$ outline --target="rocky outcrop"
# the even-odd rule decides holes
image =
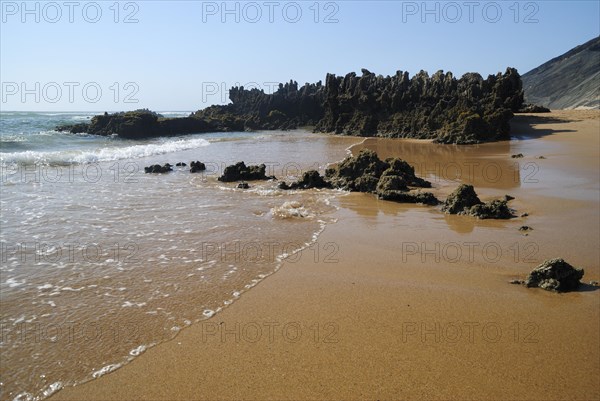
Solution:
[[[317,131],[351,135],[420,138],[434,139],[438,142],[467,144],[508,138],[510,128],[508,122],[522,105],[523,95],[520,77],[516,69],[508,68],[504,74],[491,75],[486,79],[475,73],[469,73],[457,80],[451,73],[436,72],[431,78],[424,70],[410,78],[408,72],[398,71],[393,77],[376,75],[363,68],[361,77],[352,72],[341,78],[328,73],[326,81],[325,114],[317,126]]]
[[[582,278],[584,274],[584,270],[573,267],[562,259],[558,258],[557,259],[547,260],[531,271],[524,283],[528,287],[538,287],[550,291],[564,292],[576,290],[580,286]]]
[[[265,164],[246,166],[243,161],[226,167],[222,175],[218,179],[219,181],[226,182],[244,181],[265,180],[276,179],[272,176],[266,176],[266,168]]]
[[[305,172],[300,180],[289,185],[285,182],[281,182],[279,185],[279,188],[285,190],[307,189],[318,188],[316,189],[328,188],[332,187],[331,183],[325,181],[318,171],[314,170],[310,170]]]
[[[117,135],[124,138],[137,139],[150,137],[179,135],[187,133],[220,132],[251,130],[290,129],[302,126],[315,126],[315,131],[349,135],[422,138],[433,139],[441,143],[469,144],[509,138],[509,121],[522,106],[523,95],[520,77],[516,69],[508,68],[504,74],[491,75],[486,79],[475,73],[469,73],[457,80],[452,74],[439,71],[431,76],[422,71],[411,78],[407,72],[398,71],[394,76],[383,77],[363,69],[361,77],[352,72],[343,77],[328,73],[325,83],[307,84],[299,88],[295,81],[280,85],[274,93],[268,94],[261,90],[236,87],[230,89],[231,104],[206,108],[184,118],[166,118],[146,110],[95,116],[89,125],[62,126],[61,129],[100,135]]]
[[[375,152],[365,149],[355,156],[347,158],[337,165],[326,170],[326,179],[336,188],[352,191],[372,193],[376,194],[380,199],[406,203],[414,203],[437,204],[437,199],[430,193],[412,192],[410,187],[427,188],[431,187],[430,183],[416,176],[414,172],[414,168],[404,161],[397,158],[392,158],[385,161],[380,160]]]
[[[502,200],[495,200],[485,203],[480,200],[475,191],[472,185],[461,184],[455,191],[448,196],[442,207],[442,211],[448,214],[470,215],[482,219],[509,219],[515,217],[512,213],[507,204],[511,197],[506,197]]]

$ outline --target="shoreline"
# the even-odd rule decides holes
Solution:
[[[498,243],[503,250],[532,239],[538,243],[541,260],[559,256],[587,269],[583,281],[598,280],[600,269],[594,244],[598,244],[598,200],[585,195],[590,183],[575,183],[573,192],[584,193],[583,199],[565,199],[553,188],[566,180],[552,171],[568,168],[595,183],[589,189],[593,194],[598,184],[592,169],[598,162],[598,147],[589,145],[590,138],[597,141],[598,112],[578,121],[545,123],[527,129],[527,117],[517,120],[516,129],[534,135],[532,139],[477,146],[491,151],[479,159],[503,163],[499,154],[526,149],[526,162],[533,158],[531,150],[542,150],[548,160],[540,160],[538,185],[512,185],[510,180],[497,187],[474,187],[485,198],[508,192],[516,196],[516,209],[532,213],[526,220],[535,229],[527,239],[515,230],[524,220],[505,222],[478,221],[464,216],[446,216],[432,208],[379,201],[371,195],[352,193],[337,197],[336,223],[328,224],[317,240],[318,247],[301,252],[298,262],[285,261],[279,269],[230,306],[209,319],[182,330],[173,340],[160,344],[118,370],[81,385],[61,390],[50,399],[281,399],[348,398],[507,399],[572,398],[600,398],[598,382],[600,340],[597,308],[600,291],[594,290],[557,295],[507,284],[508,279],[524,275],[539,262],[524,260],[512,263],[513,253],[492,264],[479,253],[472,261],[452,263],[447,255],[440,255],[441,262],[426,256],[426,248],[410,256],[405,244],[435,244],[435,240],[462,243],[476,238],[483,243]],[[397,154],[396,140],[366,139],[351,149],[375,145],[409,161],[426,162],[429,154]],[[448,193],[458,183],[444,179],[434,183],[438,193]],[[563,245],[545,227],[563,229]],[[552,116],[561,117],[575,112],[552,112]],[[577,151],[575,160],[564,147]],[[573,130],[585,138],[573,140]],[[451,161],[457,153],[448,151]],[[574,206],[584,206],[582,213]]]

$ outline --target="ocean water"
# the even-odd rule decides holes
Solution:
[[[296,179],[303,171],[312,168],[323,170],[329,162],[345,158],[351,139],[312,134],[304,131],[216,133],[137,141],[54,132],[58,124],[88,120],[96,113],[0,113],[0,335],[1,369],[0,400],[31,400],[44,398],[63,387],[90,380],[120,367],[155,344],[174,338],[182,328],[214,315],[279,268],[283,260],[292,258],[315,241],[326,225],[334,220],[331,200],[339,194],[334,190],[280,191],[275,181],[251,182],[248,190],[237,189],[237,183],[222,183],[217,180],[225,166],[243,160],[248,164],[265,163],[269,173],[287,181]],[[169,174],[144,174],[144,166],[200,160],[208,166],[203,174],[190,174],[189,167],[177,167]],[[179,111],[163,115],[187,115]]]

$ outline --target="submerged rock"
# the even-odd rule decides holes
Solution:
[[[573,267],[560,258],[545,261],[533,270],[531,272],[525,280],[526,287],[538,287],[550,291],[564,292],[569,291],[576,290],[581,283],[580,281],[584,274],[584,270]]]
[[[521,153],[517,153],[519,154],[515,154],[511,155],[511,158],[522,158],[525,156]]]
[[[166,173],[172,171],[173,171],[172,166],[168,163],[166,163],[166,164],[162,166],[157,164],[158,165],[154,165],[150,166],[144,168],[146,174],[147,173]]]
[[[203,171],[207,170],[205,164],[199,161],[192,161],[190,164],[190,173],[195,173]]]
[[[318,171],[314,170],[310,170],[305,172],[300,180],[289,185],[284,182],[279,183],[279,188],[284,190],[305,189],[318,188],[316,189],[326,188],[330,188],[332,187],[331,183],[325,181]]]
[[[266,168],[265,164],[246,166],[243,161],[226,167],[222,175],[218,179],[219,181],[226,182],[244,181],[263,180],[276,179],[272,176],[265,176]]]
[[[240,183],[239,183],[237,187],[239,189],[249,189],[250,187],[251,186],[247,183],[244,182]]]
[[[187,166],[187,164],[183,162],[180,162],[176,163],[176,166],[179,167],[183,167]]]
[[[494,200],[484,203],[479,199],[472,185],[465,184],[461,184],[454,192],[450,194],[444,203],[442,211],[449,214],[470,215],[482,219],[510,219],[514,216],[506,203],[513,197],[507,197],[503,200]]]

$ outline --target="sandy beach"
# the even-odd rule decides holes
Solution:
[[[559,294],[508,284],[510,279],[522,278],[543,260],[558,257],[585,269],[584,283],[600,280],[600,194],[599,190],[600,116],[599,111],[558,111],[547,114],[517,115],[511,124],[514,141],[470,146],[438,145],[425,141],[371,138],[352,148],[353,154],[362,148],[374,149],[381,158],[397,155],[415,166],[416,173],[432,181],[434,194],[442,199],[462,182],[471,183],[484,201],[508,194],[516,198],[510,204],[521,217],[506,221],[482,221],[466,216],[447,216],[436,207],[379,202],[373,195],[355,193],[339,196],[335,201],[337,223],[329,224],[314,244],[286,262],[282,268],[213,317],[183,330],[172,340],[153,347],[124,367],[84,384],[58,391],[51,400],[375,399],[587,400],[600,399],[600,288],[585,284],[578,292]],[[518,230],[523,224],[534,228],[526,235]],[[521,152],[524,158],[510,157]]]

